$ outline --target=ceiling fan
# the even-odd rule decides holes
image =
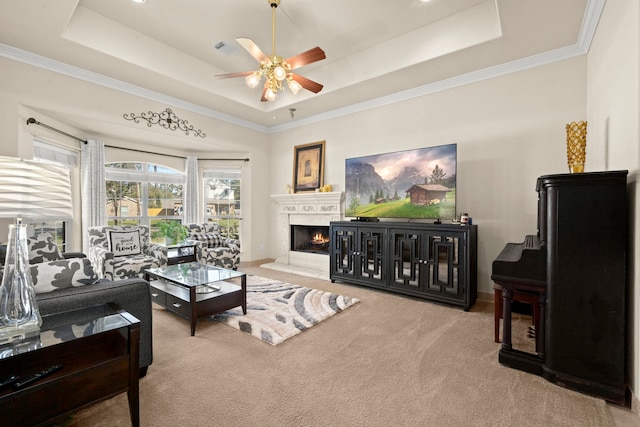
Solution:
[[[275,50],[276,24],[275,12],[281,0],[267,0],[272,9],[272,56],[266,56],[250,38],[236,38],[237,42],[255,58],[260,64],[259,70],[216,75],[216,77],[223,78],[245,77],[247,85],[252,88],[256,87],[264,75],[265,81],[260,102],[272,101],[276,99],[276,95],[279,90],[283,90],[283,81],[286,81],[292,93],[297,94],[301,88],[317,93],[322,90],[323,85],[297,74],[292,71],[303,66],[322,60],[326,58],[325,52],[321,48],[316,47],[287,59],[277,55]]]

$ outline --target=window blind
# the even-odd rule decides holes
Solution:
[[[36,139],[33,141],[34,145],[34,159],[48,161],[64,165],[69,168],[77,167],[77,153]]]

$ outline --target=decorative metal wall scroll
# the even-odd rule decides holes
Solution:
[[[186,135],[190,135],[190,132],[194,132],[194,136],[205,138],[207,136],[200,130],[195,130],[193,125],[190,125],[187,120],[182,120],[175,115],[170,108],[166,108],[163,112],[157,113],[150,111],[147,113],[144,112],[137,116],[133,113],[129,114],[124,114],[123,117],[127,120],[131,120],[136,123],[140,123],[140,119],[145,120],[148,127],[155,125],[159,125],[166,129],[183,131]]]

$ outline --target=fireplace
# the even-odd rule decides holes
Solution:
[[[329,222],[343,220],[344,192],[321,192],[314,193],[279,194],[270,196],[277,202],[277,224],[274,234],[277,246],[274,261],[260,265],[266,268],[325,279],[329,279]]]
[[[290,239],[291,247],[291,251],[304,252],[318,254],[329,254],[329,227],[327,226],[291,225]]]

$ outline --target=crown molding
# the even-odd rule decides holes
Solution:
[[[297,120],[293,123],[287,123],[270,127],[270,133],[278,132],[363,111],[388,105],[423,96],[498,77],[565,60],[578,56],[584,55],[585,51],[577,45],[573,45],[503,64],[487,68],[451,78],[374,99],[325,112],[308,118]]]
[[[580,32],[578,38],[577,45],[584,49],[585,54],[589,51],[591,43],[595,34],[597,27],[599,21],[606,3],[606,0],[589,0],[586,7]]]
[[[408,90],[329,111],[307,118],[288,123],[273,126],[269,128],[269,133],[275,133],[346,115],[368,110],[458,87],[464,85],[514,73],[587,54],[596,31],[598,23],[607,0],[588,0],[579,35],[576,44],[557,49],[473,72]]]
[[[189,111],[261,132],[269,132],[267,127],[205,107],[157,92],[153,91],[93,72],[42,56],[4,44],[0,43],[0,56],[64,75],[115,90]]]
[[[264,133],[271,134],[391,104],[481,81],[573,58],[587,53],[596,31],[606,0],[588,0],[579,35],[575,45],[568,46],[451,78],[340,108],[328,111],[306,118],[274,126],[264,126],[205,107],[172,97],[96,73],[4,44],[0,44],[0,56],[11,59],[122,92],[179,108]]]

